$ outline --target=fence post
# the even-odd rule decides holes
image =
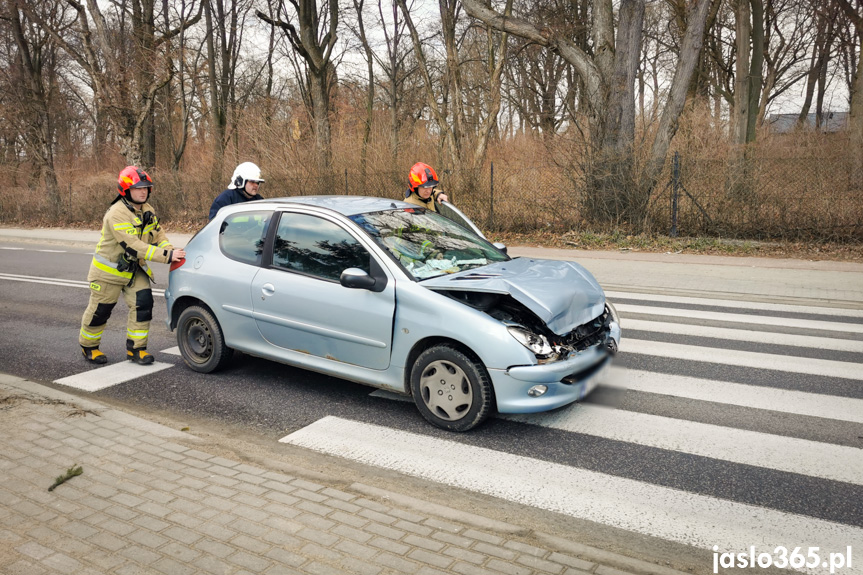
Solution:
[[[678,203],[680,182],[679,163],[679,152],[675,151],[673,158],[672,171],[672,225],[670,233],[670,237],[678,237],[678,232],[677,226],[678,218]]]
[[[349,170],[345,169],[345,195],[349,195],[348,184],[348,171]]]
[[[493,162],[490,162],[490,205],[488,227],[490,229],[494,229],[494,173]]]

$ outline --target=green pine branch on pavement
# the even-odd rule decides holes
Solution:
[[[73,466],[66,470],[64,474],[57,477],[54,484],[48,488],[48,491],[53,491],[55,488],[73,477],[80,475],[83,473],[82,467],[74,463]]]

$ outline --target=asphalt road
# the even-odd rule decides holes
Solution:
[[[174,367],[94,392],[92,396],[160,418],[206,430],[205,434],[231,436],[263,457],[279,450],[342,474],[373,474],[371,481],[427,491],[443,500],[503,514],[519,514],[524,520],[555,524],[559,532],[570,532],[594,544],[641,550],[684,567],[704,561],[704,551],[614,523],[535,508],[516,499],[510,506],[460,486],[456,490],[421,476],[408,479],[408,472],[344,453],[346,461],[312,445],[277,443],[282,437],[314,427],[329,417],[393,430],[465,447],[548,464],[679,492],[682,498],[702,498],[833,524],[853,539],[863,533],[863,482],[814,470],[819,462],[795,464],[801,453],[785,453],[788,462],[766,463],[735,451],[713,451],[713,446],[687,448],[687,427],[723,443],[725,431],[736,433],[756,451],[779,440],[780,449],[834,449],[860,458],[850,465],[863,466],[863,420],[830,414],[829,402],[822,412],[803,413],[762,403],[709,396],[709,392],[680,394],[628,385],[632,374],[646,373],[659,380],[708,382],[721,395],[724,389],[765,390],[766,397],[816,398],[863,406],[862,378],[853,376],[855,365],[863,375],[863,316],[830,316],[805,309],[743,309],[709,300],[698,302],[653,301],[638,293],[621,293],[613,300],[624,309],[624,339],[694,353],[705,349],[705,357],[622,348],[616,364],[619,383],[600,387],[582,406],[601,418],[630,417],[634,427],[642,420],[670,428],[681,426],[680,438],[653,440],[549,423],[554,419],[494,419],[469,434],[450,434],[429,426],[410,403],[376,395],[371,388],[239,354],[224,372],[202,375],[185,368],[179,356],[162,352],[176,346],[175,337],[164,327],[164,299],[157,296],[149,348],[159,361]],[[0,371],[48,384],[92,368],[79,356],[77,328],[88,297],[85,280],[91,249],[0,242]],[[113,362],[124,356],[125,305],[119,302],[101,347]],[[167,266],[156,265],[157,289],[166,286]],[[724,314],[746,315],[751,323]],[[863,549],[863,539],[847,542]],[[702,328],[694,334],[679,326]],[[792,360],[804,367],[791,369]]]

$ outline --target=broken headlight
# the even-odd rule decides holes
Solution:
[[[544,335],[536,334],[520,327],[511,326],[507,328],[510,334],[520,343],[540,358],[545,358],[553,354],[554,350],[548,340]]]

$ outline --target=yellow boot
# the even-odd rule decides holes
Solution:
[[[84,356],[87,361],[92,363],[99,364],[104,364],[108,363],[107,356],[98,349],[98,347],[82,347],[81,349]]]
[[[127,359],[135,363],[142,365],[148,365],[154,363],[154,357],[146,351],[147,350],[142,348],[140,349],[127,350]]]

